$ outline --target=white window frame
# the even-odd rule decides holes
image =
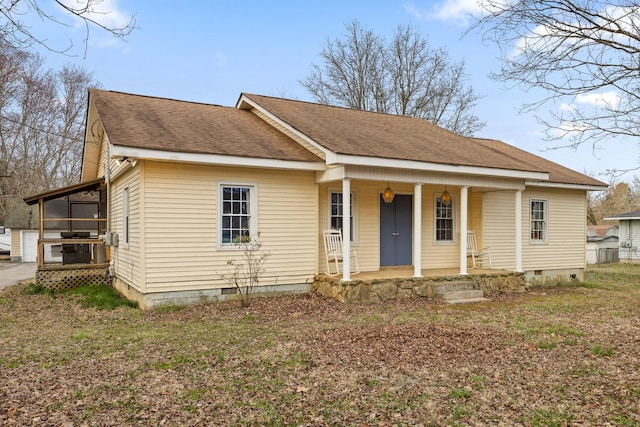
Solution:
[[[131,236],[131,227],[130,204],[130,186],[126,185],[123,189],[122,198],[123,196],[123,206],[122,204],[123,212],[123,234],[122,239],[124,248],[128,249],[130,244]]]
[[[548,199],[536,197],[532,197],[529,201],[529,240],[531,244],[547,244],[549,240],[549,234],[548,236],[549,228],[549,216]],[[534,229],[534,221],[540,222],[539,218],[534,220],[533,213],[533,202],[541,202],[543,205],[542,214],[543,212],[542,225],[542,229],[540,230],[542,233],[542,239],[537,239],[532,236]]]
[[[357,196],[357,191],[351,189],[351,232],[352,236],[351,243],[356,244],[358,243],[358,239],[359,233],[358,233]],[[327,195],[327,228],[329,229],[333,228],[332,225],[332,218],[339,215],[332,215],[332,194],[342,194],[342,189],[333,188],[329,188]]]
[[[457,199],[453,194],[451,200],[450,204],[452,213],[452,240],[438,240],[438,219],[437,212],[438,207],[437,205],[440,198],[441,193],[434,193],[433,218],[434,218],[433,229],[433,236],[434,244],[439,245],[452,245],[457,243],[457,224],[456,211]]]
[[[217,213],[217,249],[242,250],[233,242],[223,242],[223,221],[225,216],[224,211],[224,188],[247,188],[250,190],[249,195],[249,209],[248,216],[249,236],[253,239],[258,238],[258,187],[256,183],[232,182],[219,182],[217,185]]]

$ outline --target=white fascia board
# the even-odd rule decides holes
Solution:
[[[319,171],[325,170],[325,164],[322,162],[310,162],[257,158],[211,154],[206,154],[162,151],[113,145],[111,152],[111,158],[120,158],[125,157],[133,159],[138,159],[177,162],[231,166],[239,166],[280,169]]]
[[[603,220],[610,220],[614,221],[615,220],[619,221],[632,220],[640,220],[640,217],[605,217],[607,218],[603,218]]]
[[[400,169],[425,170],[448,173],[513,178],[539,180],[548,180],[550,175],[546,172],[537,172],[470,166],[453,165],[407,160],[390,159],[382,158],[337,154],[331,158],[327,157],[327,165],[334,164],[339,164],[369,166]]]
[[[575,184],[567,184],[550,182],[546,182],[526,181],[525,184],[528,187],[544,187],[553,188],[572,189],[590,191],[602,191],[606,190],[609,186],[598,186]]]
[[[323,146],[319,144],[309,137],[274,115],[270,112],[248,98],[244,95],[242,95],[237,104],[236,108],[241,109],[246,109],[245,104],[252,108],[259,110],[263,114],[278,123],[285,128],[323,153],[327,156],[333,153]]]

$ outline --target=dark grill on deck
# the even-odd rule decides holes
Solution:
[[[91,256],[89,244],[75,244],[71,243],[67,244],[65,242],[62,246],[63,265],[70,264],[87,264],[91,262]],[[77,239],[86,239],[90,238],[90,232],[61,232],[61,238],[70,240]]]

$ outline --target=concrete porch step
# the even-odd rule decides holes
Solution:
[[[435,293],[436,297],[450,304],[471,303],[475,302],[488,301],[488,299],[484,298],[484,291],[477,289],[475,289],[473,283],[463,282],[450,282],[452,283],[441,284],[437,286]]]
[[[489,299],[483,297],[481,298],[473,298],[457,300],[447,300],[446,302],[449,304],[465,304],[481,302],[490,301]]]
[[[436,285],[435,289],[435,293],[438,294],[440,293],[454,291],[471,290],[475,289],[474,283],[469,282],[443,282],[445,283],[440,283]]]

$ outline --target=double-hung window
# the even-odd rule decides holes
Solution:
[[[530,238],[531,242],[543,243],[547,241],[547,201],[544,199],[530,199]]]
[[[219,184],[219,209],[220,214],[219,233],[221,246],[230,246],[238,242],[243,238],[249,238],[257,235],[256,224],[257,224],[256,215],[257,207],[255,186],[251,185]]]
[[[330,208],[329,216],[330,228],[334,229],[343,230],[343,192],[331,191],[329,200]],[[355,195],[351,191],[350,204],[350,241],[355,242],[354,217]]]
[[[452,199],[448,204],[444,204],[441,200],[439,196],[436,196],[435,203],[435,238],[436,242],[453,242],[455,234],[454,231],[454,200]]]

